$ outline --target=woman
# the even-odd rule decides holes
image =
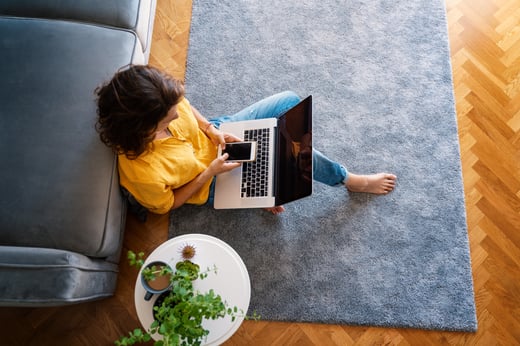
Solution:
[[[186,204],[204,204],[211,200],[211,183],[216,175],[237,168],[241,163],[226,162],[227,154],[217,158],[217,147],[240,140],[231,134],[222,132],[218,128],[222,122],[273,117],[278,117],[300,101],[299,97],[290,91],[278,94],[261,101],[232,116],[225,116],[208,120],[197,111],[184,96],[184,88],[181,82],[150,66],[130,66],[115,74],[111,80],[97,89],[98,117],[96,126],[102,141],[119,155],[118,164],[121,185],[143,206],[152,212],[162,214]],[[315,180],[331,185],[343,184],[349,191],[385,194],[393,190],[396,179],[395,175],[384,173],[369,175],[358,175],[350,173],[341,165],[314,150],[313,155],[313,174]],[[275,214],[284,212],[283,205],[267,209]]]

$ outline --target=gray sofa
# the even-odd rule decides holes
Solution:
[[[148,63],[156,0],[1,0],[0,5],[0,131],[0,306],[52,306],[83,302],[110,296],[115,290],[126,215],[126,203],[119,188],[116,156],[101,143],[95,129],[96,108],[94,90],[99,84],[107,80],[123,65]]]

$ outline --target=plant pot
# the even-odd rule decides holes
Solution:
[[[160,294],[157,298],[153,304],[152,312],[152,316],[154,320],[157,320],[155,308],[157,305],[157,307],[161,306],[163,302],[170,293],[172,291],[168,290]]]

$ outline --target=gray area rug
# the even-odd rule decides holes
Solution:
[[[207,117],[233,113],[262,98],[287,89],[294,90],[303,97],[312,94],[314,103],[314,146],[329,156],[343,163],[353,172],[389,171],[398,175],[398,187],[390,195],[382,196],[347,193],[344,189],[315,184],[312,197],[286,205],[286,214],[275,216],[261,210],[237,210],[215,211],[208,207],[185,206],[171,214],[170,237],[187,233],[203,233],[215,236],[230,244],[242,257],[250,273],[252,288],[251,311],[255,310],[266,320],[299,321],[448,330],[475,331],[477,327],[468,242],[444,3],[440,0],[355,0],[347,2],[330,0],[255,1],[251,0],[195,0],[194,4],[186,82],[188,99]]]

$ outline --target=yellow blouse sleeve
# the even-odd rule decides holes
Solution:
[[[170,187],[159,179],[153,177],[153,170],[139,169],[141,165],[136,165],[131,162],[129,163],[134,167],[125,167],[126,160],[120,158],[120,184],[125,187],[142,206],[154,213],[161,214],[167,213],[173,207],[174,201],[174,194]],[[137,171],[141,171],[134,175],[130,173]],[[128,177],[129,173],[134,177]]]

